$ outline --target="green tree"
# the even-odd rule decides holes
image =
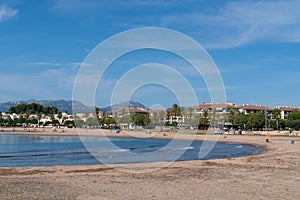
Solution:
[[[209,124],[209,120],[208,118],[209,114],[207,110],[203,110],[203,111],[199,120],[199,127],[205,128],[203,129],[206,130]]]
[[[59,125],[59,121],[55,119],[54,118],[51,122],[52,125],[54,126]]]
[[[57,117],[60,119],[62,119],[62,112],[58,112]]]
[[[243,113],[240,113],[236,115],[235,116],[233,119],[233,123],[236,127],[237,126],[241,128],[244,128],[244,125],[246,125],[248,121],[249,115],[247,115]]]
[[[106,117],[104,120],[104,124],[106,124],[110,127],[117,125],[116,124],[116,122],[114,118],[112,117]]]
[[[50,114],[50,119],[53,121],[55,118],[54,114]]]
[[[166,123],[165,121],[165,126],[170,126],[177,127],[178,123],[174,121],[171,123],[167,121]]]
[[[297,120],[286,120],[286,122],[285,122],[287,127],[288,127],[293,130],[300,130],[300,119],[295,119]]]
[[[58,108],[54,106],[52,106],[51,109],[53,113],[53,114],[57,114],[58,112]]]
[[[48,114],[56,114],[58,111],[59,110],[55,107],[54,106],[50,107],[45,107],[39,104],[35,103],[30,103],[32,104],[18,104],[20,105],[10,107],[8,113],[25,114],[43,114],[41,113]]]
[[[209,120],[203,117],[201,117],[199,121],[199,128],[202,129],[204,128],[204,130],[207,130],[207,128],[209,124]],[[201,127],[203,128],[200,128]]]
[[[13,120],[9,117],[7,117],[9,118],[4,121],[5,125],[6,126],[10,127],[13,126]]]
[[[93,117],[88,117],[85,124],[88,126],[99,126],[99,123],[97,118]]]
[[[151,121],[150,116],[149,118],[149,114],[134,114],[133,117],[134,124],[136,124],[136,125],[144,127],[144,126],[149,124]]]
[[[262,129],[264,127],[265,121],[265,115],[263,113],[257,112],[259,113],[252,113],[250,114],[248,119],[247,122],[247,128],[251,128],[252,130],[257,129]]]
[[[74,121],[75,126],[79,128],[82,128],[84,124],[84,121],[78,118],[75,118]]]
[[[75,123],[74,120],[67,120],[65,121],[64,122],[64,126],[70,128],[75,127]]]
[[[18,123],[23,124],[21,123],[26,123],[26,118],[25,118],[22,116],[21,116],[17,119]]]
[[[2,127],[3,121],[4,121],[2,116],[2,112],[0,110],[0,124]]]
[[[295,110],[291,112],[287,117],[288,120],[300,120],[300,111]]]
[[[208,111],[206,110],[204,110],[202,114],[203,118],[207,119],[209,115]]]
[[[232,124],[234,124],[234,119],[235,117],[238,113],[239,112],[233,109],[229,109],[228,112],[229,113],[227,117],[227,121]]]
[[[97,118],[99,118],[100,113],[100,109],[97,107],[95,107],[95,113]]]
[[[272,118],[276,120],[276,129],[279,130],[279,121],[281,118],[281,111],[278,109],[274,109],[272,112]]]
[[[98,122],[100,126],[103,126],[104,124],[104,118],[98,118]]]
[[[181,108],[177,105],[179,104],[173,104],[171,110],[172,115],[176,118],[176,117],[181,115]]]
[[[29,123],[32,124],[38,124],[39,123],[37,119],[33,118],[29,120]]]

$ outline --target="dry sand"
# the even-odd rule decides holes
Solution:
[[[108,166],[103,165],[83,166],[29,167],[15,168],[0,168],[0,199],[119,199],[252,199],[300,199],[300,138],[280,137],[273,137],[271,143],[265,143],[265,137],[259,136],[244,136],[230,135],[225,138],[221,135],[218,141],[238,142],[242,143],[257,144],[264,148],[264,152],[260,155],[229,159],[222,159],[206,161],[195,161],[175,162],[164,168],[149,173],[129,173],[115,168],[124,169],[136,168],[143,169],[151,169],[157,164],[153,163],[128,164],[126,165]],[[89,130],[84,134],[97,135],[117,135],[110,132],[99,133],[95,131]],[[176,134],[169,132],[167,133],[159,133],[154,137],[171,138]],[[30,134],[54,134],[49,130],[39,130],[35,132],[30,132]],[[58,135],[76,135],[75,130],[69,130],[65,133],[58,133]],[[190,139],[195,136],[189,134],[181,134],[180,139]],[[145,137],[153,136],[153,134],[138,133]],[[196,139],[204,139],[203,135],[197,135]],[[295,145],[290,144],[291,139],[295,140]],[[127,136],[124,132],[119,136]],[[21,134],[29,134],[23,131]]]

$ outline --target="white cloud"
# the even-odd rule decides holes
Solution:
[[[63,63],[46,62],[28,62],[30,63],[26,63],[25,66],[37,66],[54,67],[68,67],[79,68],[81,66],[85,67],[88,66],[92,66],[92,64],[86,63],[77,62]]]
[[[66,12],[71,13],[78,13],[88,11],[92,9],[98,8],[100,4],[96,2],[98,1],[88,0],[83,1],[79,0],[56,0],[52,8],[53,10],[58,11]]]
[[[76,68],[80,67],[84,67],[93,66],[93,64],[84,62],[73,62],[71,63],[67,63],[66,66],[67,66],[78,67]]]
[[[5,6],[7,5],[3,5],[1,6],[0,7],[0,23],[5,21],[17,15],[18,11],[19,10],[13,9],[12,8]]]
[[[192,13],[188,13],[165,16],[162,21],[162,25],[182,25],[186,28],[190,29],[193,27],[197,30],[196,35],[205,43],[205,47],[214,48],[229,48],[243,45],[261,40],[281,42],[300,42],[300,1],[288,0],[286,1],[252,1],[230,2],[221,8],[210,14]]]
[[[62,64],[61,63],[57,63],[45,62],[32,62],[24,64],[27,66],[62,66]]]
[[[145,0],[125,0],[127,1],[120,0],[116,0],[112,1],[108,0],[103,0],[99,1],[95,0],[84,0],[86,1],[78,0],[56,0],[52,8],[53,10],[68,13],[83,13],[88,11],[95,10],[103,12],[117,12],[121,10],[129,10],[133,12],[138,12],[142,9],[169,9],[173,7],[184,6],[185,2],[178,0],[169,1],[161,0],[151,0],[153,1]]]
[[[213,91],[228,90],[243,89],[247,88],[248,87],[239,85],[237,86],[233,85],[225,86],[224,84],[224,87],[213,87],[209,88],[207,87],[203,87],[195,88],[195,91],[198,92],[208,92],[209,90],[209,89]]]
[[[227,66],[222,68],[221,73],[222,75],[227,74],[231,75],[235,73],[246,73],[247,71],[251,71],[258,70],[259,66],[255,65],[235,65],[231,66]]]
[[[59,99],[63,98],[70,99],[75,78],[77,71],[76,69],[65,68],[46,70],[42,72],[31,74],[7,74],[1,73],[0,78],[1,82],[0,91],[5,94],[10,94],[15,99],[21,98],[30,99]],[[0,95],[0,101],[7,101],[7,98],[11,97],[2,98]]]
[[[201,7],[201,2],[192,0],[186,1],[168,1],[158,0],[150,1],[140,0],[116,1],[112,2],[107,0],[100,1],[88,0],[84,1],[76,0],[57,0],[51,9],[62,12],[75,16],[76,13],[86,13],[101,14],[106,17],[113,15],[114,19],[122,19],[120,24],[117,20],[112,26],[131,28],[135,27],[156,26],[166,27],[181,31],[195,38],[207,48],[231,48],[259,41],[292,42],[300,42],[300,1],[296,0],[238,1],[228,1],[223,4],[221,3],[212,10],[206,6]],[[131,12],[129,16],[123,14],[127,12]],[[149,12],[140,12],[145,9]],[[131,17],[136,15],[140,17]]]

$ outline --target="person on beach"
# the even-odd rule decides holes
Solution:
[[[295,141],[293,140],[291,140],[291,144],[294,145],[295,143]]]
[[[271,143],[271,140],[272,136],[271,135],[267,135],[266,137],[266,141],[267,143]]]

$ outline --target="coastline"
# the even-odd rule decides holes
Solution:
[[[73,199],[137,199],[141,198],[148,199],[230,199],[234,198],[251,199],[295,199],[300,196],[300,192],[297,186],[300,182],[300,137],[273,137],[271,143],[266,143],[264,136],[227,135],[219,135],[218,142],[232,142],[244,144],[257,145],[264,150],[261,154],[231,159],[202,160],[174,162],[164,168],[155,171],[144,173],[128,173],[121,169],[136,168],[151,169],[159,163],[145,163],[110,165],[70,166],[38,167],[19,167],[15,168],[5,167],[0,167],[0,199],[17,199],[24,198],[31,199],[35,198],[44,199],[62,198]],[[51,133],[51,129],[44,132],[1,132],[1,134],[10,134],[72,136],[78,135],[72,130],[68,129],[66,133]],[[173,139],[176,133],[172,132],[161,132],[155,135],[139,131],[139,136],[168,139]],[[119,135],[109,131],[101,133],[89,130],[84,134],[89,135],[121,137],[134,137],[122,131]],[[180,134],[176,139],[190,139],[203,140],[205,135]],[[295,144],[290,144],[291,139],[295,140]]]

